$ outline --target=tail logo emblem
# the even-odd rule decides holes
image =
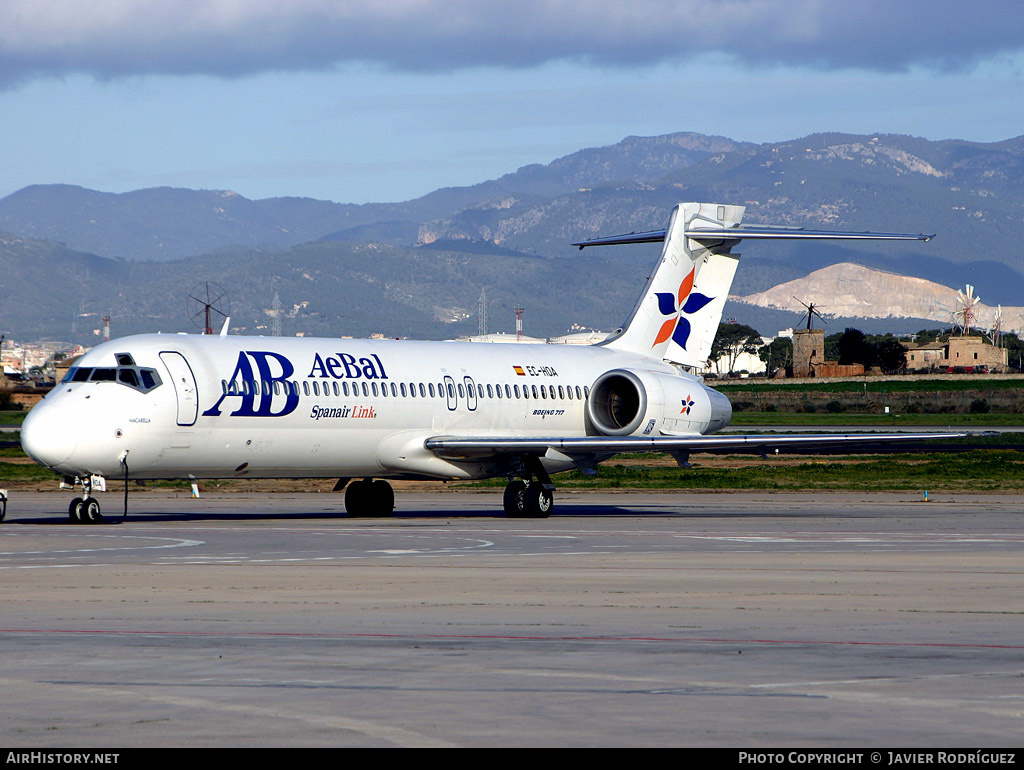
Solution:
[[[669,317],[662,325],[652,346],[657,346],[670,338],[684,350],[691,331],[691,323],[685,316],[698,312],[715,298],[692,291],[695,275],[695,267],[684,279],[679,288],[677,297],[667,292],[655,292],[661,314]]]

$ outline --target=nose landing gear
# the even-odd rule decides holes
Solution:
[[[99,501],[91,496],[93,487],[92,479],[89,477],[80,480],[83,490],[83,496],[74,498],[69,504],[68,515],[71,523],[80,524],[92,524],[101,523],[105,520],[101,513]]]

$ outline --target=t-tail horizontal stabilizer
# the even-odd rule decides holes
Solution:
[[[683,231],[686,236],[698,241],[715,242],[735,242],[745,239],[777,240],[782,239],[878,240],[911,240],[930,241],[935,234],[920,234],[844,231],[814,230],[796,227],[774,226],[751,226],[730,228],[711,228],[697,227]],[[668,230],[658,230],[640,233],[634,233],[591,239],[570,244],[581,250],[588,246],[607,245],[621,245],[663,242]]]

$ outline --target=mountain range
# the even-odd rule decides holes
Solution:
[[[285,308],[284,333],[449,337],[477,330],[477,299],[486,288],[493,328],[510,328],[513,308],[526,307],[527,334],[562,334],[571,324],[612,329],[624,320],[658,251],[655,247],[635,246],[580,254],[568,243],[594,236],[664,227],[671,206],[683,199],[746,204],[746,222],[846,229],[936,232],[931,243],[859,245],[855,248],[806,243],[750,243],[733,291],[748,296],[843,261],[954,286],[973,283],[990,304],[1024,305],[1024,137],[989,144],[888,135],[819,134],[780,143],[752,144],[688,132],[655,137],[630,137],[613,146],[587,149],[468,187],[440,189],[418,199],[396,203],[348,204],[302,198],[249,200],[233,192],[160,188],[115,194],[66,185],[31,185],[0,200],[0,328],[21,338],[56,336],[65,339],[97,326],[99,315],[111,314],[115,332],[190,329],[185,298],[196,282],[217,281],[231,296],[233,326],[248,333],[262,333],[275,291]],[[753,325],[781,328],[789,317],[736,302],[725,314],[762,319]]]

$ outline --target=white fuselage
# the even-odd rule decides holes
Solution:
[[[66,475],[122,477],[126,463],[130,479],[268,477],[481,478],[506,472],[494,462],[457,462],[439,458],[423,444],[430,437],[570,437],[602,434],[588,417],[587,398],[596,379],[617,369],[646,384],[642,410],[625,435],[698,435],[716,431],[728,423],[730,410],[724,397],[664,361],[596,346],[579,346],[176,335],[139,335],[104,343],[83,356],[65,379],[30,414],[23,425],[23,446],[38,463]],[[545,459],[548,470],[564,470],[573,464]]]

